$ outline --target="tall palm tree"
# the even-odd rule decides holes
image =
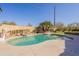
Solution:
[[[0,6],[0,14],[2,12],[2,8]]]
[[[2,10],[1,6],[0,9],[0,15],[2,11]],[[1,25],[1,24],[0,23],[0,25]]]

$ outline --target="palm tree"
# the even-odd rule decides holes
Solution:
[[[2,8],[0,8],[0,15],[2,11]],[[1,25],[1,24],[0,23],[0,25]]]
[[[0,9],[0,13],[3,11],[1,7]]]

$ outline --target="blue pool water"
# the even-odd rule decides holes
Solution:
[[[26,36],[18,38],[12,39],[11,39],[7,42],[12,45],[19,46],[24,46],[36,44],[49,40],[53,40],[57,38],[58,38],[58,36],[52,35],[47,35],[41,34],[43,35],[30,36]]]

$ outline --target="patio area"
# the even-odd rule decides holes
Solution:
[[[63,40],[48,40],[50,41],[46,41],[42,43],[34,45],[26,46],[13,46],[6,43],[1,43],[0,46],[0,56],[54,56],[59,55],[64,52],[64,48],[65,46],[64,42],[66,41]]]
[[[26,46],[13,46],[9,44],[4,42],[0,42],[0,56],[79,56],[79,46],[78,48],[79,42],[79,36],[77,36],[71,35],[73,36],[69,36],[75,38],[72,40],[61,40],[60,38],[56,40],[49,40],[38,44]]]

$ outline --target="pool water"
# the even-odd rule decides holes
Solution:
[[[52,35],[47,35],[41,34],[43,35],[30,36],[26,36],[18,38],[12,39],[11,39],[7,42],[12,45],[19,46],[24,46],[36,44],[49,40],[53,40],[57,38],[58,38],[58,36]]]

